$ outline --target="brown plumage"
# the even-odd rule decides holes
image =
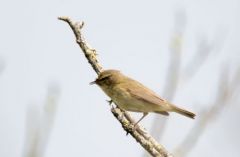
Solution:
[[[113,102],[117,104],[119,108],[123,110],[137,112],[141,112],[144,114],[143,116],[137,123],[141,121],[149,112],[153,112],[158,113],[164,115],[169,115],[168,111],[169,112],[175,112],[190,118],[194,118],[195,114],[191,112],[176,106],[163,99],[154,92],[137,81],[130,78],[124,75],[119,71],[115,70],[104,70],[93,83],[95,83],[111,98]]]

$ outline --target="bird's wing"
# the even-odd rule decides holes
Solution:
[[[132,96],[136,97],[141,100],[147,103],[148,104],[157,105],[161,107],[165,108],[170,104],[167,101],[161,98],[157,94],[140,83],[134,80],[132,81],[134,81],[131,86],[126,87],[128,91]]]

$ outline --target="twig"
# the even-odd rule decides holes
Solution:
[[[64,21],[68,23],[75,35],[77,44],[79,45],[88,61],[97,74],[100,74],[103,68],[98,64],[98,61],[96,57],[97,54],[95,49],[92,49],[85,41],[81,33],[81,29],[83,28],[84,24],[84,22],[79,23],[79,22],[74,23],[70,18],[66,17],[60,17],[57,19]]]
[[[136,141],[140,143],[143,148],[153,156],[156,157],[168,157],[173,156],[168,153],[166,149],[154,140],[154,138],[152,137],[140,127],[138,126],[136,130],[137,131],[133,131],[132,125],[131,125],[134,120],[131,117],[127,112],[123,113],[119,108],[115,107],[111,111],[116,118],[121,124],[124,130],[128,133],[130,133],[131,136],[136,139]],[[88,45],[83,39],[81,32],[81,30],[83,26],[83,22],[81,23],[74,23],[70,18],[66,17],[60,17],[57,19],[67,22],[73,31],[75,35],[77,44],[79,45],[85,55],[86,58],[93,68],[98,75],[103,69],[102,66],[100,66],[96,57],[96,50],[92,49]]]

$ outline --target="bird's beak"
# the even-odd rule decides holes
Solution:
[[[91,85],[96,84],[96,80],[89,83]]]

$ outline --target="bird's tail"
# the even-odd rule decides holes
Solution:
[[[194,119],[196,115],[193,113],[184,109],[178,107],[174,105],[171,105],[172,109],[172,111],[180,114],[190,118]]]

